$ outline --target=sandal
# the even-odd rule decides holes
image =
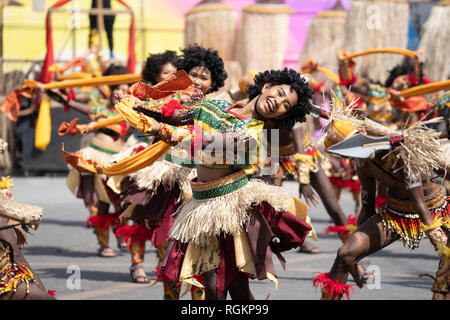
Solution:
[[[98,250],[98,255],[101,257],[115,257],[116,255],[116,253],[108,246],[104,246],[106,247],[100,247]]]
[[[146,274],[145,275],[144,269],[142,265],[136,265],[131,267],[130,268],[130,275],[134,283],[148,283],[151,281],[150,280]]]
[[[128,246],[126,242],[125,242],[123,237],[117,237],[117,246],[120,251],[128,251]]]
[[[320,249],[316,246],[315,246],[308,242],[304,242],[297,251],[299,253],[306,253],[313,254],[320,253]]]

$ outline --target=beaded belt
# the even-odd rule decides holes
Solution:
[[[386,205],[386,209],[390,212],[396,215],[406,218],[419,219],[420,217],[416,212],[413,203],[409,200],[401,200],[388,196],[387,204]],[[446,205],[446,199],[444,194],[442,191],[438,191],[438,192],[425,198],[425,202],[430,211],[431,210],[441,208]]]
[[[215,198],[225,195],[238,190],[244,187],[249,181],[244,169],[233,174],[220,179],[208,182],[199,182],[194,179],[191,183],[193,198],[200,200],[203,200]]]

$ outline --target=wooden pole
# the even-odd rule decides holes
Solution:
[[[145,14],[144,13],[144,8],[145,8],[144,4],[144,0],[141,0],[141,28],[142,46],[142,60],[145,61],[146,59],[146,35],[144,21]]]
[[[75,19],[75,0],[73,0],[71,1],[72,7],[72,27],[71,25],[72,31],[72,58],[75,59],[76,57],[76,27],[74,19]]]
[[[97,15],[97,19],[98,35],[99,39],[98,46],[98,53],[100,54],[103,48],[103,36],[104,22],[102,8],[103,10],[103,0],[97,0],[97,6],[96,6],[99,11],[99,12]]]
[[[0,5],[0,60],[1,58],[0,65],[0,84],[3,84],[3,26],[4,22],[3,17],[3,12],[4,8],[3,5]],[[3,94],[3,92],[0,93]]]

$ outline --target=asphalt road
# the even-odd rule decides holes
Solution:
[[[83,226],[88,214],[81,200],[74,197],[65,185],[65,177],[13,177],[14,187],[12,191],[17,201],[44,207],[44,215],[38,230],[29,235],[29,245],[23,249],[23,253],[48,290],[55,290],[57,299],[74,300],[161,300],[163,290],[161,282],[151,287],[145,284],[132,283],[129,276],[130,253],[117,250],[115,239],[111,236],[111,244],[118,254],[115,258],[103,258],[96,256],[97,244],[93,230]],[[432,295],[430,290],[432,279],[418,276],[422,273],[435,274],[439,260],[428,240],[424,239],[418,249],[410,250],[399,241],[362,261],[377,272],[377,281],[362,289],[355,288],[351,300],[430,300]],[[311,286],[315,272],[325,272],[329,271],[341,242],[336,235],[323,234],[323,230],[332,223],[322,205],[310,209],[309,215],[318,234],[321,252],[317,254],[303,254],[292,250],[283,254],[287,261],[287,269],[283,270],[274,256],[279,282],[278,290],[270,280],[261,281],[251,280],[251,289],[256,299],[283,300],[320,300],[320,291]],[[148,274],[152,275],[157,262],[155,250],[148,245],[144,265]],[[354,205],[350,195],[344,192],[340,203],[346,213],[352,213]],[[297,192],[297,183],[287,181],[284,187],[295,196]],[[190,293],[181,298],[190,300]],[[349,283],[354,284],[353,279]]]

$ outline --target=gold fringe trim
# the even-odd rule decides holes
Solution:
[[[257,4],[253,4],[243,8],[243,11],[252,13],[265,14],[294,14],[295,12],[294,10],[286,5],[279,5],[273,4],[267,5]]]

